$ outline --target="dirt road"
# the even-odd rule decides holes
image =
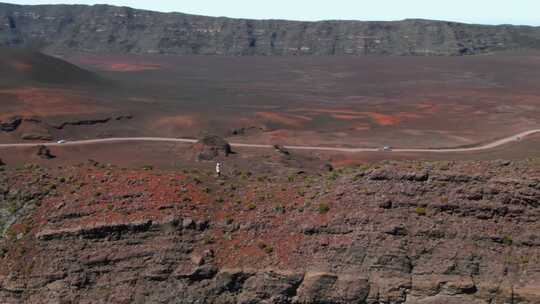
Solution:
[[[286,149],[295,150],[309,150],[318,151],[341,152],[351,153],[370,152],[377,152],[379,151],[387,153],[395,152],[440,153],[471,152],[491,149],[518,141],[522,140],[526,137],[540,132],[540,129],[533,129],[489,143],[471,147],[461,148],[446,148],[442,149],[430,148],[395,148],[388,151],[383,151],[377,148],[347,148],[335,147],[313,146],[292,146],[288,145],[284,146]],[[142,137],[134,137],[130,138],[112,138],[94,139],[70,141],[63,143],[24,143],[0,144],[0,148],[33,147],[43,145],[52,147],[57,146],[87,145],[91,144],[129,142],[157,142],[180,143],[194,143],[198,141],[194,139],[178,138]],[[273,148],[273,145],[238,143],[231,143],[231,146],[236,147],[259,148]]]

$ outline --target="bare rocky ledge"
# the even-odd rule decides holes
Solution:
[[[43,300],[73,302],[88,300],[105,303],[357,303],[381,304],[396,303],[423,303],[534,304],[540,302],[540,239],[537,234],[540,202],[540,172],[537,159],[524,161],[462,162],[390,162],[352,168],[307,172],[274,166],[275,174],[270,177],[254,172],[250,175],[241,172],[217,179],[209,172],[184,171],[122,170],[96,164],[50,169],[34,166],[0,171],[0,220],[2,227],[0,246],[0,299],[5,303],[39,303]]]

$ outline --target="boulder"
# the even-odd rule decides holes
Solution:
[[[271,303],[279,302],[278,299],[288,299],[294,296],[298,287],[301,283],[303,278],[303,274],[290,273],[286,272],[264,271],[266,272],[260,272],[250,277],[244,282],[242,292],[239,296],[238,303],[259,303],[264,300],[270,300]]]
[[[330,163],[327,163],[323,164],[323,165],[321,169],[323,171],[330,172],[334,171],[334,167]]]
[[[321,303],[343,304],[360,303],[364,303],[369,293],[370,288],[368,279],[359,276],[347,275],[338,275],[322,272],[320,273],[306,273],[303,281],[298,290],[297,296],[298,303],[310,304]]]
[[[197,159],[204,161],[210,161],[222,156],[226,157],[233,153],[230,144],[224,139],[218,136],[212,135],[207,135],[202,138],[195,144],[194,148],[197,152]]]
[[[218,273],[219,269],[215,265],[209,264],[199,266],[195,266],[190,260],[190,262],[179,265],[173,273],[173,276],[179,279],[188,279],[194,281],[198,281],[207,280],[212,278]]]
[[[0,157],[0,167],[3,166],[7,165],[2,161],[2,160]]]
[[[56,158],[56,156],[52,154],[50,150],[47,146],[41,145],[38,149],[37,154],[40,158],[45,159],[51,159]]]
[[[288,156],[290,155],[290,153],[284,146],[276,144],[277,145],[273,145],[274,148],[276,152],[277,152],[283,155]]]

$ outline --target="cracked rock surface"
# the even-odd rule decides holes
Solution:
[[[9,167],[0,172],[0,218],[3,227],[0,242],[0,298],[2,303],[378,303],[491,303],[540,303],[540,162],[531,159],[526,161],[502,162],[389,162],[331,171],[307,172],[276,166],[272,175],[237,168],[219,179],[209,172],[195,170],[169,171],[123,169],[94,163],[71,167],[48,169],[32,166],[17,170]]]

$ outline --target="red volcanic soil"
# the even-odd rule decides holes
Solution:
[[[356,111],[352,109],[294,109],[293,111],[307,112],[312,114],[327,113],[331,114],[332,117],[338,119],[349,120],[362,119],[366,117],[370,118],[372,121],[381,126],[390,126],[399,124],[404,118],[421,118],[420,114],[416,113],[399,113],[391,115],[373,112],[366,112]]]
[[[225,135],[232,129],[260,127],[266,131],[256,136],[234,137],[238,141],[268,142],[278,130],[293,137],[282,138],[282,142],[311,145],[333,145],[372,146],[435,147],[468,145],[493,139],[538,126],[540,92],[532,79],[540,79],[539,69],[532,69],[530,65],[538,64],[536,52],[473,57],[438,58],[414,57],[327,57],[305,58],[273,57],[243,57],[239,58],[191,56],[91,56],[86,58],[81,55],[67,57],[74,62],[89,63],[94,66],[117,64],[145,66],[166,66],[167,69],[129,73],[108,73],[108,77],[126,85],[137,85],[132,90],[132,105],[150,104],[148,112],[158,116],[152,119],[172,126],[162,128],[162,136],[192,134],[190,127],[194,125]],[[165,117],[186,116],[196,120],[188,123]],[[168,113],[158,113],[158,109]]]
[[[201,126],[197,126],[197,122],[200,120],[196,118],[198,117],[187,115],[177,115],[173,116],[166,116],[158,119],[155,123],[155,127],[160,128],[167,128],[178,129],[199,127]]]
[[[255,114],[259,117],[270,122],[291,127],[300,127],[304,125],[304,123],[312,120],[312,118],[304,116],[283,114],[272,112],[256,112]]]
[[[70,60],[80,65],[82,65],[95,68],[99,70],[113,72],[132,72],[152,70],[158,70],[163,68],[162,64],[154,63],[145,63],[144,61],[134,60],[131,58],[126,58],[122,56],[113,56],[101,57],[94,55],[90,54],[86,55],[81,55],[71,56]]]
[[[10,102],[5,105],[0,116],[0,120],[14,115],[43,117],[67,115],[92,114],[111,111],[111,108],[104,107],[96,104],[95,99],[87,95],[84,91],[80,91],[69,89],[45,88],[41,87],[21,87],[10,89],[0,89],[0,100],[9,100]]]
[[[156,70],[161,68],[161,66],[157,65],[152,65],[138,64],[118,63],[114,63],[109,66],[104,68],[107,71],[124,72],[143,71],[146,70]]]
[[[34,68],[33,67],[31,64],[22,62],[11,62],[11,64],[18,72],[22,72],[25,73],[30,71]]]

